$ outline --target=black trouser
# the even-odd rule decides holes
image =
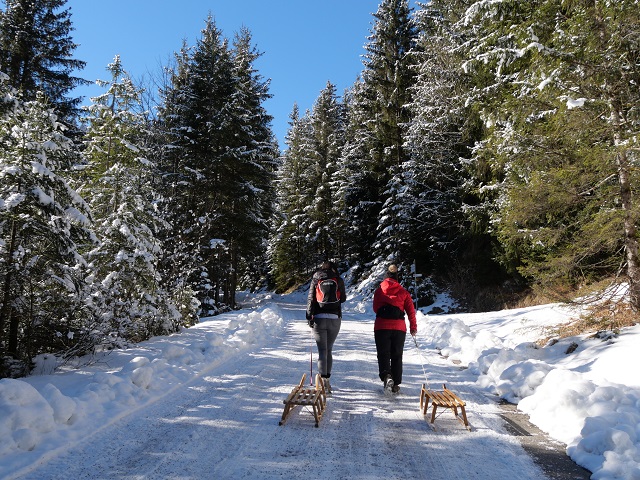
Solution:
[[[406,331],[394,330],[375,330],[374,334],[376,346],[380,378],[384,381],[387,375],[391,374],[393,380],[395,385],[399,385],[402,380],[402,371],[403,367],[402,362],[403,351],[406,335]]]

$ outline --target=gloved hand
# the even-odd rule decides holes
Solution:
[[[411,336],[415,337],[417,333],[417,330],[411,330],[410,332]]]
[[[308,318],[308,324],[310,328],[313,328],[314,326],[314,320],[312,316],[309,320]]]

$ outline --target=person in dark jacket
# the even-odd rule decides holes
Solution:
[[[380,379],[384,382],[385,391],[396,393],[400,391],[403,367],[402,358],[407,329],[405,319],[405,312],[408,317],[410,326],[410,335],[415,336],[417,332],[416,313],[410,293],[398,283],[398,269],[396,265],[390,265],[387,270],[386,277],[375,291],[373,301],[373,309],[376,314],[374,326],[374,331]]]
[[[326,392],[331,393],[331,386],[329,380],[332,370],[332,349],[341,327],[342,305],[346,299],[345,283],[338,273],[336,265],[332,262],[324,262],[318,270],[314,273],[309,290],[307,302],[306,317],[309,325],[312,329],[318,350],[318,369],[323,380]],[[335,297],[326,302],[319,302],[317,296],[317,288],[319,283],[328,279],[332,279],[336,281]]]

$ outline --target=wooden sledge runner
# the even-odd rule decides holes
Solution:
[[[299,405],[312,407],[315,420],[315,427],[319,427],[319,422],[324,412],[326,405],[326,394],[323,381],[319,373],[315,378],[315,386],[311,386],[305,387],[306,373],[304,373],[300,382],[283,402],[285,405],[281,420],[279,421],[279,425],[283,425],[291,412],[295,407]]]
[[[433,427],[436,416],[437,407],[444,407],[452,410],[456,419],[460,421],[471,432],[471,428],[467,419],[465,408],[466,404],[463,400],[450,390],[443,383],[443,391],[434,391],[426,388],[423,383],[420,398],[420,411],[426,416],[430,400],[433,407],[430,422]],[[459,408],[460,414],[457,413]]]

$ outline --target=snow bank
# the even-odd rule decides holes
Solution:
[[[518,408],[529,415],[532,422],[555,438],[567,444],[567,452],[575,462],[593,472],[593,479],[640,480],[640,378],[637,368],[640,363],[640,326],[624,329],[620,335],[601,338],[571,337],[539,348],[533,340],[540,339],[550,326],[565,323],[573,313],[570,309],[552,305],[490,313],[436,316],[419,315],[419,323],[424,326],[427,342],[451,360],[464,365],[477,375],[477,384],[510,402],[518,404]]]
[[[37,444],[39,435],[48,433],[56,428],[55,413],[54,409],[40,393],[29,384],[20,380],[4,379],[0,381],[0,409],[3,413],[0,422],[0,435],[3,441],[0,445],[0,455],[8,454],[17,449],[29,451],[33,450]]]
[[[538,389],[530,396],[522,400],[518,405],[521,410],[529,414],[532,422],[569,446],[567,452],[577,463],[594,472],[593,479],[610,479],[614,478],[635,479],[640,478],[640,390],[618,385],[598,386],[593,382],[585,379],[583,374],[565,369],[555,369],[550,371]]]
[[[55,452],[113,423],[124,416],[166,395],[183,383],[210,370],[238,354],[269,342],[285,333],[285,323],[278,305],[270,304],[261,309],[211,318],[177,334],[165,337],[157,337],[127,350],[113,351],[94,358],[91,368],[70,369],[56,374],[33,376],[22,380],[6,379],[0,381],[0,479],[35,462],[51,457]],[[51,355],[39,360],[41,370],[51,369]]]

